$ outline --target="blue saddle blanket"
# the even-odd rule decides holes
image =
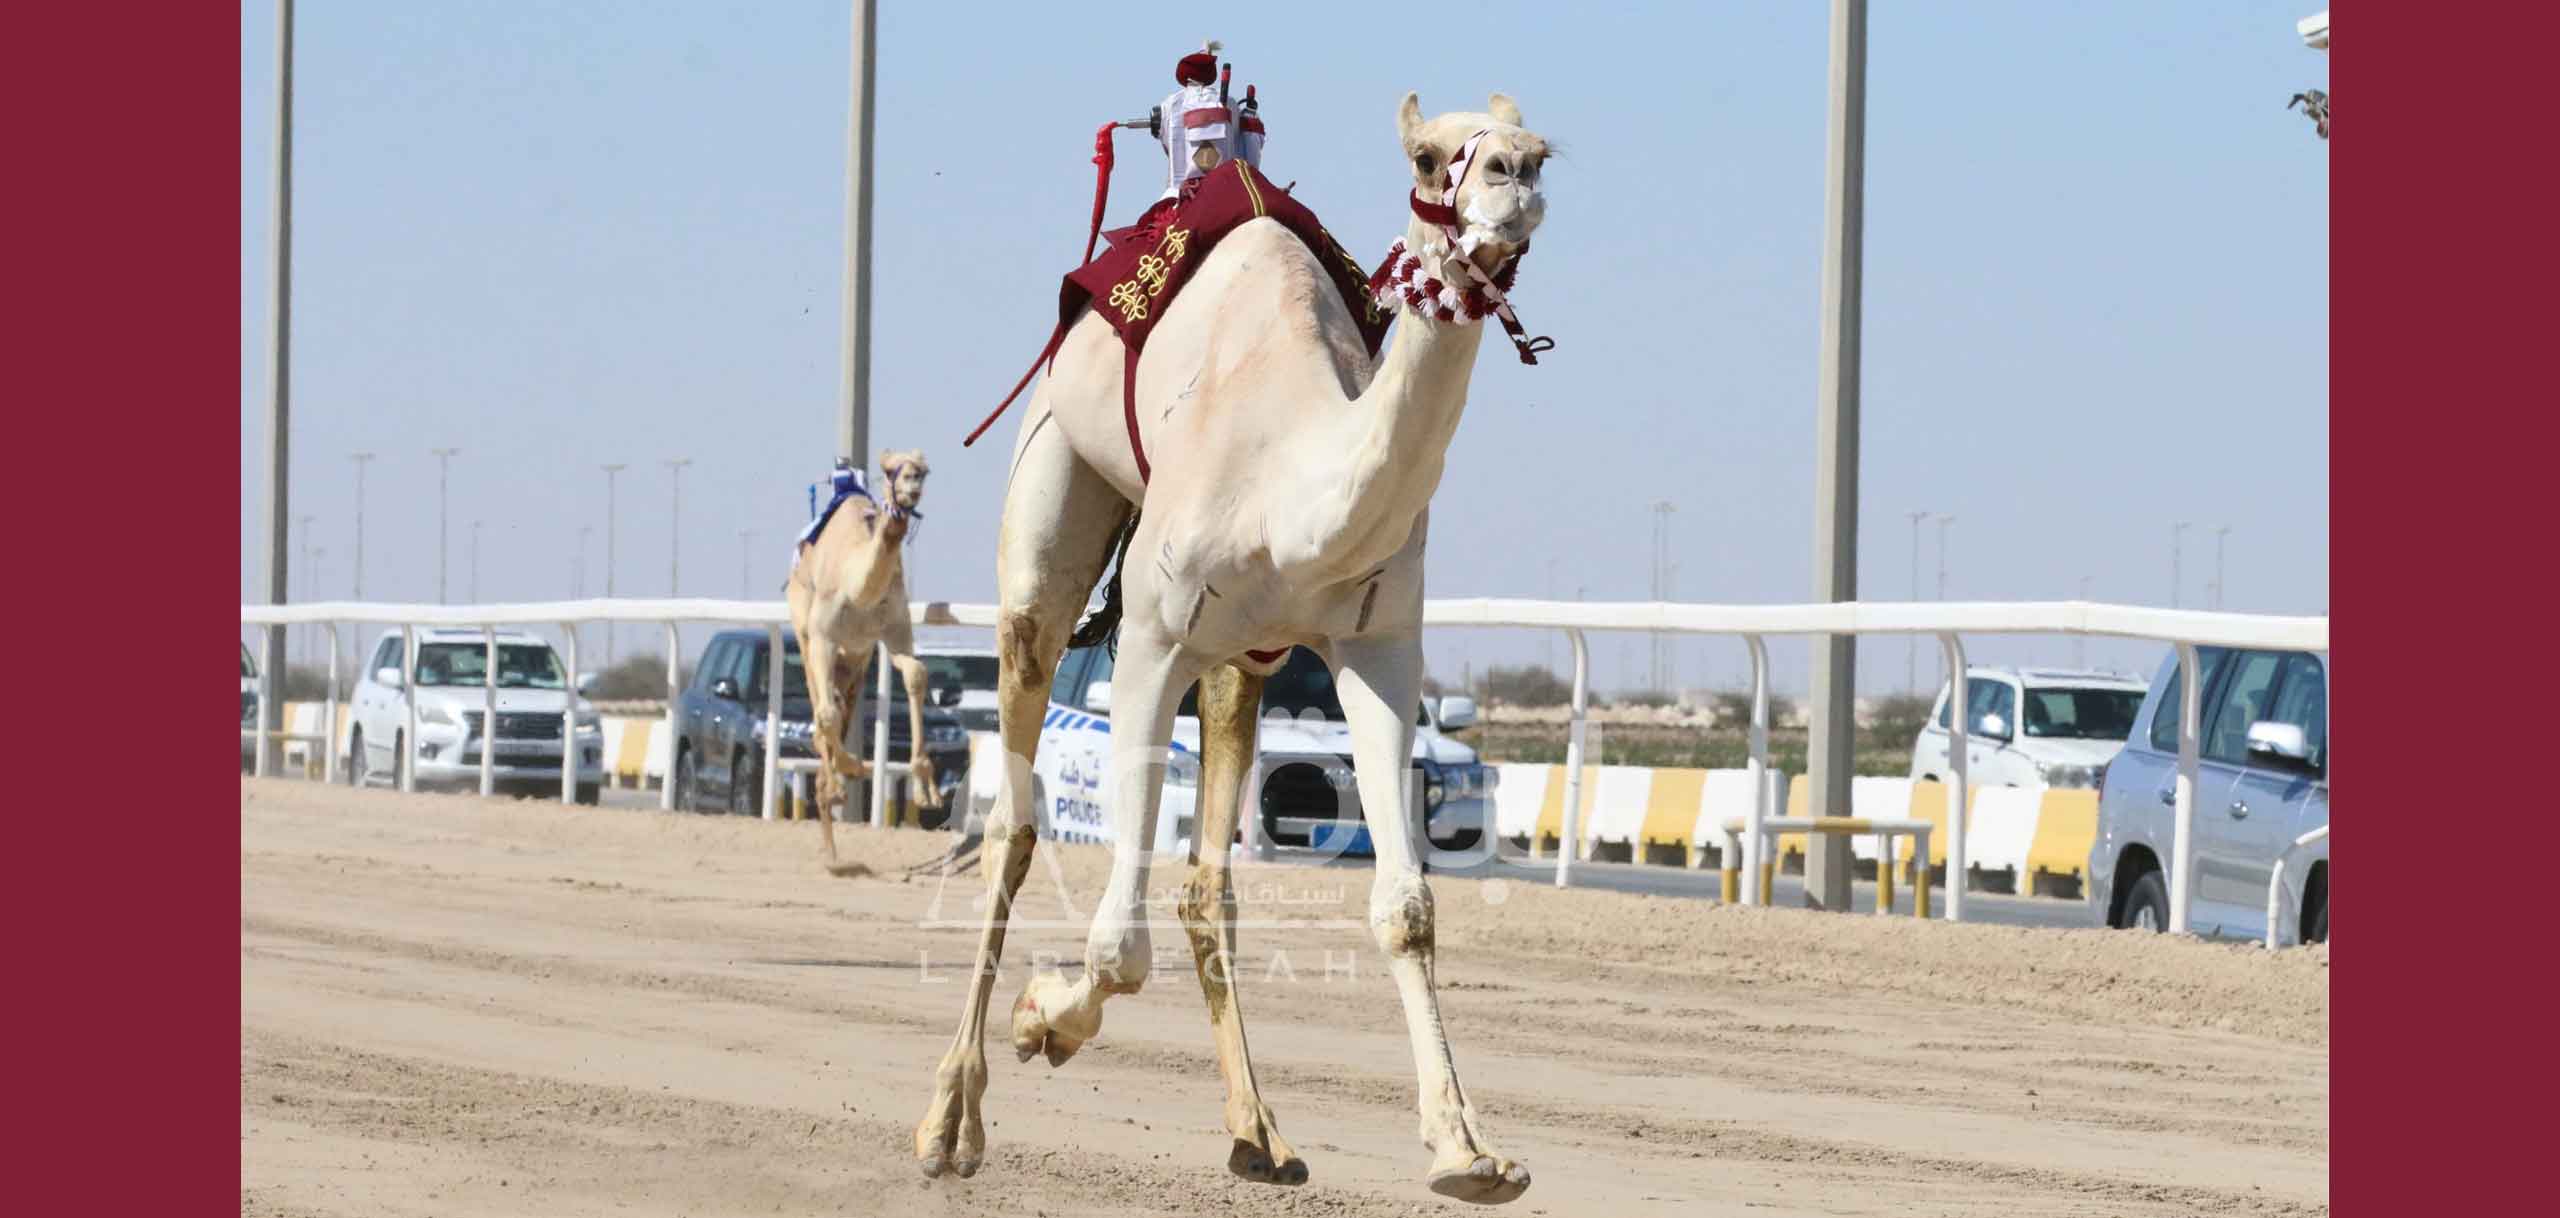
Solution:
[[[808,488],[813,519],[798,537],[797,545],[810,544],[820,535],[837,510],[849,501],[858,499],[874,511],[879,506],[866,489],[863,469],[840,464],[832,473],[829,486],[832,493],[822,509],[818,504],[819,484],[811,484]]]

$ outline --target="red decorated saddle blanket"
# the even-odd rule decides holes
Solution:
[[[1369,291],[1369,273],[1323,228],[1313,212],[1241,160],[1231,160],[1205,176],[1193,196],[1141,226],[1124,241],[1115,233],[1113,246],[1102,256],[1065,276],[1061,289],[1059,323],[1061,333],[1088,304],[1114,327],[1125,345],[1124,414],[1142,480],[1150,470],[1140,437],[1134,401],[1134,376],[1147,336],[1192,274],[1219,240],[1245,222],[1265,216],[1282,222],[1313,251],[1341,293],[1372,357],[1376,356],[1392,317]]]

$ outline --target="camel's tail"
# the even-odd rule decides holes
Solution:
[[[1123,525],[1116,546],[1110,574],[1104,586],[1103,602],[1081,620],[1069,639],[1070,647],[1088,647],[1104,642],[1113,636],[1121,616],[1121,571],[1131,539],[1138,524],[1140,513],[1132,511]]]

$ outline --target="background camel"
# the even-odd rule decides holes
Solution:
[[[1134,405],[1153,480],[1141,475],[1122,410],[1123,350],[1112,328],[1091,312],[1074,323],[1020,426],[998,545],[1001,730],[1010,760],[985,835],[991,898],[963,1015],[916,1138],[924,1172],[972,1174],[983,1160],[984,1016],[1011,908],[1037,842],[1029,773],[1053,668],[1126,520],[1142,506],[1125,548],[1112,732],[1114,866],[1089,936],[1081,976],[1035,975],[1013,1010],[1015,1050],[1061,1063],[1099,1031],[1102,1003],[1145,982],[1151,945],[1142,906],[1171,720],[1184,689],[1202,677],[1202,823],[1180,909],[1215,1027],[1237,1174],[1292,1184],[1308,1177],[1257,1091],[1231,972],[1234,902],[1226,861],[1262,683],[1294,643],[1315,649],[1332,667],[1352,732],[1360,805],[1370,810],[1408,808],[1413,723],[1422,673],[1420,631],[1427,510],[1463,407],[1483,327],[1405,311],[1393,345],[1373,364],[1351,312],[1306,244],[1267,217],[1246,222],[1217,245],[1161,318],[1136,372]],[[1403,243],[1443,285],[1500,275],[1544,217],[1538,177],[1548,148],[1499,93],[1484,112],[1425,118],[1409,93],[1396,119],[1417,208]],[[1494,1152],[1460,1085],[1433,993],[1433,909],[1410,819],[1392,814],[1370,823],[1377,856],[1369,924],[1398,985],[1416,1062],[1431,1189],[1466,1201],[1504,1202],[1527,1190],[1529,1171]],[[1417,213],[1433,203],[1466,229],[1459,243]]]
[[[902,552],[930,471],[920,450],[885,450],[879,455],[889,503],[885,511],[862,497],[845,502],[814,540],[802,546],[785,587],[793,625],[799,640],[812,704],[814,744],[819,756],[817,803],[828,869],[846,875],[855,868],[838,860],[831,823],[845,791],[844,779],[870,776],[870,764],[843,742],[848,717],[875,644],[885,642],[909,697],[911,790],[918,805],[928,809],[941,806],[931,762],[923,748],[926,668],[915,656]]]

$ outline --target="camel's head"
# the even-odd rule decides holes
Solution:
[[[878,455],[889,503],[901,513],[913,513],[919,504],[930,469],[921,450],[884,450]]]
[[[1398,121],[1403,151],[1412,172],[1418,197],[1436,204],[1450,185],[1449,170],[1473,138],[1477,143],[1457,185],[1454,207],[1464,233],[1481,238],[1475,254],[1478,265],[1488,273],[1524,246],[1543,219],[1542,170],[1550,149],[1544,138],[1522,126],[1519,108],[1506,94],[1492,93],[1486,112],[1453,112],[1425,120],[1416,94],[1409,92],[1402,101]]]

